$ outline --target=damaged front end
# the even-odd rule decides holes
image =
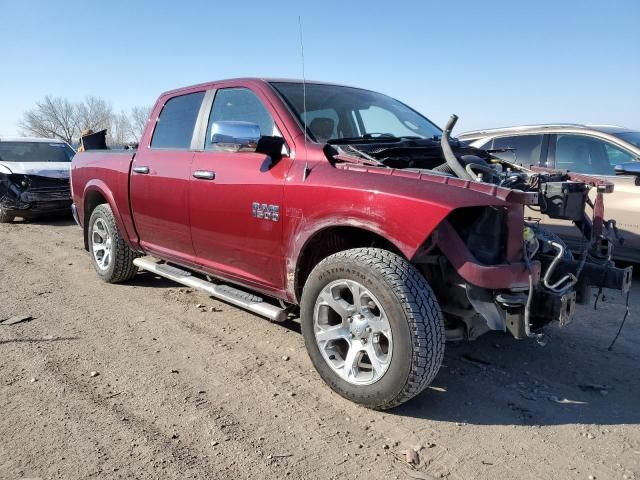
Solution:
[[[541,168],[530,170],[490,160],[488,168],[467,167],[465,171],[478,177],[472,181],[488,181],[500,185],[510,182],[511,192],[504,197],[509,203],[508,207],[482,207],[455,211],[439,228],[432,243],[443,255],[438,260],[437,272],[427,266],[428,275],[438,275],[449,288],[439,293],[449,322],[448,335],[450,339],[473,339],[489,330],[509,331],[515,338],[541,337],[540,329],[554,320],[564,327],[572,320],[577,304],[587,304],[592,298],[592,289],[610,289],[628,292],[632,282],[632,267],[617,268],[612,260],[614,246],[622,243],[614,220],[604,220],[604,195],[613,192],[613,183],[593,177]],[[541,216],[571,222],[581,231],[583,240],[580,249],[571,251],[561,238],[541,224]],[[589,193],[595,190],[595,201],[590,200]],[[538,198],[531,204],[531,193]],[[525,217],[525,212],[539,215]],[[449,143],[446,134],[442,141]]]
[[[325,147],[325,155],[336,164],[358,164],[374,169],[397,169],[419,173],[421,181],[438,183],[481,192],[496,198],[483,206],[457,208],[445,219],[411,260],[422,272],[432,287],[445,315],[447,338],[451,340],[474,339],[491,330],[509,331],[515,338],[539,337],[541,328],[554,320],[565,326],[574,316],[576,304],[590,302],[592,289],[611,289],[628,292],[631,285],[632,267],[618,268],[612,260],[613,248],[621,243],[615,223],[604,219],[604,197],[613,191],[613,184],[593,177],[546,169],[527,169],[492,156],[492,152],[470,148],[448,137],[457,117],[453,116],[440,139],[388,139],[375,143],[333,142]],[[543,217],[570,222],[581,232],[583,240],[580,248],[570,250],[562,239],[545,227]]]
[[[0,209],[5,217],[15,217],[30,218],[44,215],[70,212],[71,200],[70,184],[68,178],[54,178],[37,175],[15,174],[0,174]]]
[[[540,225],[539,218],[523,217],[524,205],[512,202],[509,207],[475,207],[456,210],[440,226],[432,237],[428,246],[414,259],[433,286],[447,320],[447,335],[449,340],[474,339],[491,330],[508,331],[516,338],[538,337],[540,329],[554,320],[563,326],[572,321],[577,304],[587,304],[592,298],[593,289],[612,289],[627,292],[631,285],[632,267],[618,268],[611,259],[612,247],[616,239],[614,231],[605,222],[601,234],[595,235],[594,221],[585,215],[577,224],[583,225],[582,232],[589,232],[580,251],[572,252],[561,239]]]

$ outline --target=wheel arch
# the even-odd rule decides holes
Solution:
[[[108,204],[113,212],[118,227],[122,232],[126,231],[121,217],[112,193],[104,183],[100,181],[94,181],[87,184],[84,191],[83,198],[83,210],[82,215],[83,225],[84,247],[88,251],[88,234],[89,222],[91,215],[97,206],[103,204]]]
[[[407,257],[400,247],[386,237],[380,232],[365,226],[335,225],[320,228],[309,235],[299,250],[293,271],[293,292],[296,302],[299,302],[302,296],[302,290],[311,271],[323,259],[338,252],[354,248],[367,247],[374,247],[390,251],[406,259]]]

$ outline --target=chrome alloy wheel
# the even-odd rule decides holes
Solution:
[[[316,343],[325,361],[343,380],[356,385],[366,385],[375,383],[386,373],[391,361],[393,344],[391,327],[386,314],[380,303],[371,292],[354,280],[340,279],[330,283],[321,291],[315,303],[313,323]]]
[[[94,223],[91,234],[92,244],[92,252],[95,260],[98,266],[101,270],[106,270],[110,265],[112,258],[112,236],[105,222],[102,218],[98,218]]]

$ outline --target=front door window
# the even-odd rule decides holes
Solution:
[[[555,149],[555,168],[562,170],[567,170],[585,174],[600,175],[615,175],[614,165],[637,160],[632,154],[609,142],[584,135],[572,134],[556,135]]]

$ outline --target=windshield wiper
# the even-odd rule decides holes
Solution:
[[[396,142],[402,139],[394,136],[382,136],[376,137],[370,136],[373,134],[366,134],[362,136],[331,139],[328,140],[327,143],[332,144],[336,144],[363,143],[388,142]]]

